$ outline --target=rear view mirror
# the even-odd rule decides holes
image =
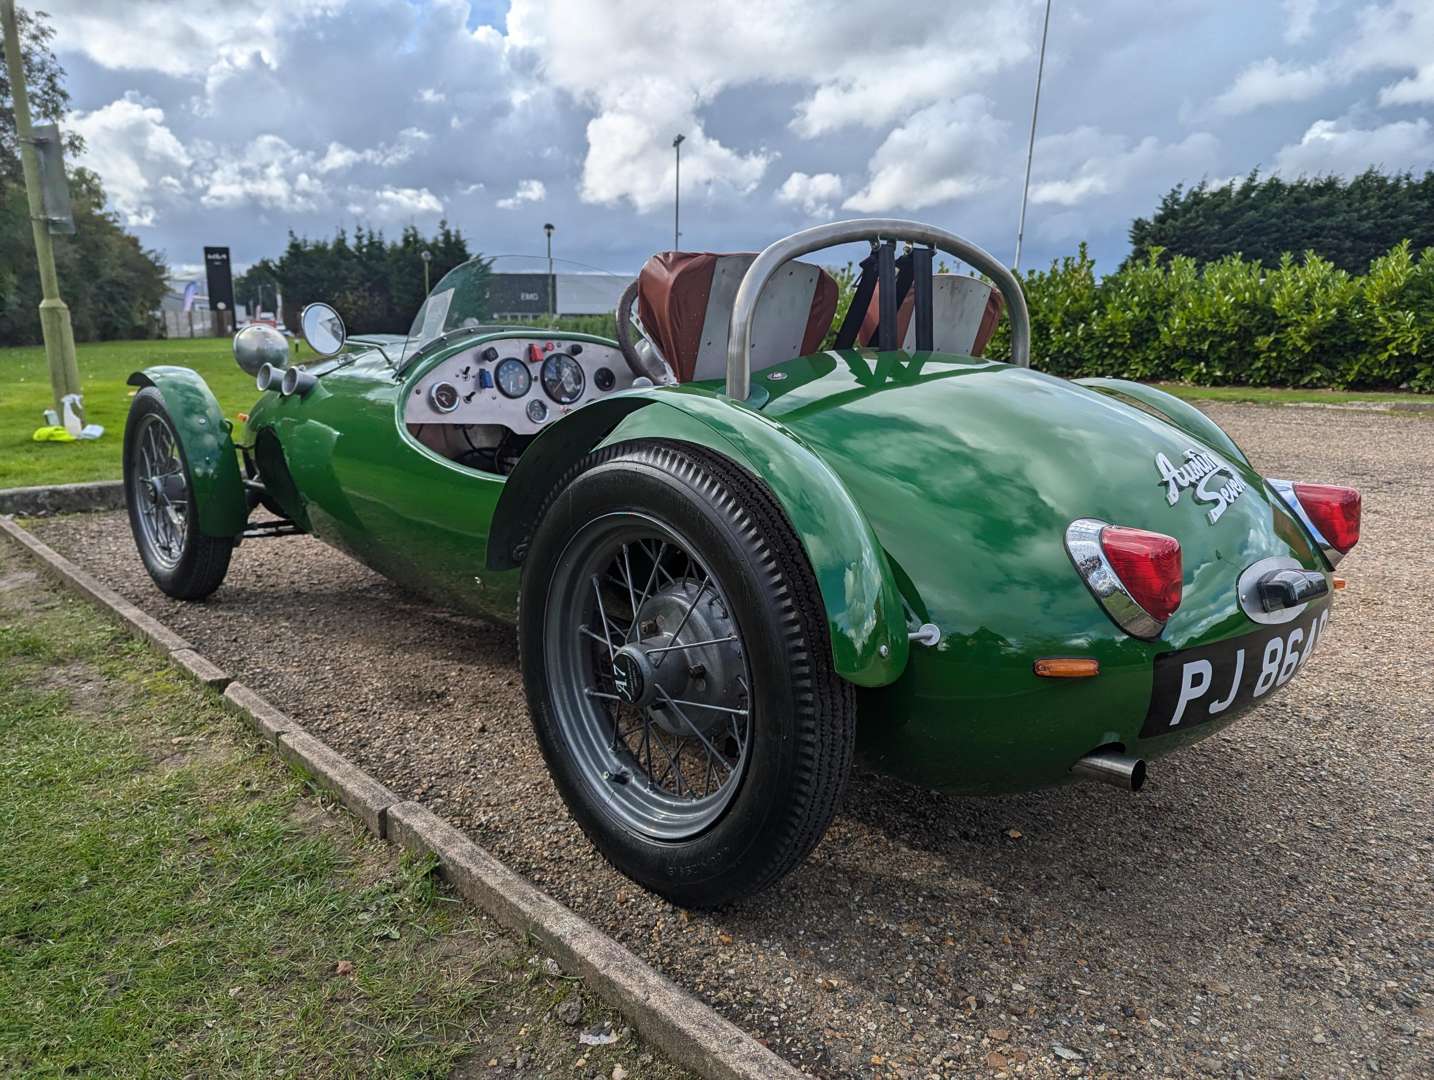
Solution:
[[[321,357],[331,356],[341,350],[346,339],[346,330],[342,319],[334,308],[325,303],[313,303],[306,306],[300,314],[300,324],[302,336],[312,349]]]

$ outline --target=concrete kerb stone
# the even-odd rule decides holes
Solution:
[[[289,732],[302,732],[304,728],[244,683],[235,681],[229,684],[223,693],[223,705],[237,714],[267,742],[276,746],[280,736]]]
[[[401,801],[398,796],[319,740],[301,730],[289,730],[280,735],[277,741],[277,752],[281,758],[311,775],[315,782],[359,818],[371,832],[381,838],[386,836],[385,815],[389,808]]]
[[[594,992],[630,1019],[644,1036],[680,1064],[706,1077],[727,1080],[794,1080],[802,1074],[766,1047],[668,980],[625,947],[528,882],[421,804],[409,801],[387,808],[388,838],[408,851],[435,855],[441,871],[459,893],[509,927],[536,937],[564,970],[579,977]]]
[[[186,674],[201,684],[222,692],[231,681],[231,676],[205,657],[192,649],[181,649],[170,653],[170,659]]]
[[[121,481],[101,481],[94,482],[0,489],[0,515],[39,516],[76,512],[90,512],[122,509],[125,505],[124,488]]]
[[[73,564],[36,538],[8,517],[0,517],[0,529],[11,539],[25,549],[49,571],[63,582],[112,612],[130,633],[148,641],[161,652],[168,653],[192,649],[190,643]]]

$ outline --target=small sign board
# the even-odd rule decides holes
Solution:
[[[234,303],[230,251],[229,247],[205,246],[204,252],[207,286],[207,292],[210,308],[216,310],[234,310]]]
[[[489,316],[533,316],[546,314],[549,300],[549,276],[544,273],[492,273],[487,278],[488,295],[486,309]]]
[[[32,128],[32,138],[39,167],[42,210],[48,230],[51,234],[73,234],[75,230],[68,184],[65,173],[60,132],[56,123],[36,125]]]

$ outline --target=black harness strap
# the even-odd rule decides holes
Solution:
[[[915,323],[915,351],[932,351],[934,347],[934,323],[932,266],[934,250],[929,247],[917,247],[912,250],[915,291],[913,316]]]
[[[860,264],[861,270],[851,302],[834,341],[834,349],[847,349],[853,346],[876,287],[876,276],[871,273],[877,262],[877,253],[874,249]]]

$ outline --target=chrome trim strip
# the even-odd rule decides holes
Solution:
[[[1302,524],[1332,567],[1337,566],[1345,554],[1333,547],[1309,517],[1295,492],[1293,482],[1266,477],[1266,482],[1283,500],[1286,505]]]
[[[729,326],[726,395],[742,402],[750,395],[750,353],[752,329],[759,299],[768,280],[788,261],[834,245],[876,239],[899,240],[933,246],[965,262],[991,279],[1003,296],[1011,322],[1011,364],[1022,367],[1030,367],[1030,317],[1022,289],[1014,274],[986,250],[939,227],[901,219],[871,218],[836,222],[812,227],[776,241],[761,252],[747,270],[736,293]]]
[[[1068,554],[1084,582],[1106,612],[1119,627],[1132,636],[1147,640],[1158,639],[1166,624],[1154,618],[1133,598],[1111,566],[1100,545],[1100,536],[1109,523],[1094,518],[1081,518],[1074,521],[1066,528],[1065,541]]]

